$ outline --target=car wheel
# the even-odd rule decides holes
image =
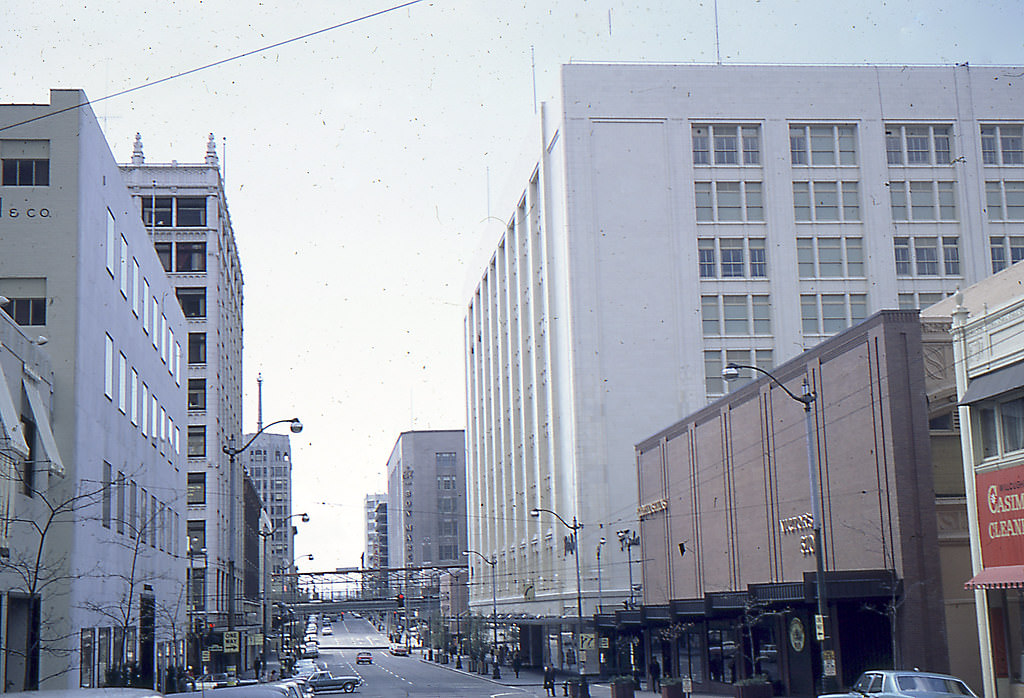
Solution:
[[[343,692],[350,693],[354,692],[355,688],[355,684],[353,683],[347,683],[343,685]]]

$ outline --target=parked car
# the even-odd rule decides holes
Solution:
[[[960,696],[975,697],[976,695],[962,680],[948,675],[908,670],[872,670],[862,674],[847,693],[828,694],[819,698],[865,698],[869,696],[884,696],[888,698],[916,698],[946,696]]]
[[[361,651],[356,654],[356,664],[372,664],[372,653],[368,651]]]
[[[344,692],[349,693],[354,691],[361,681],[359,677],[354,675],[348,676],[334,676],[326,671],[318,671],[309,677],[307,682],[315,694],[337,692]]]
[[[325,625],[321,630],[321,634],[324,635],[331,635],[333,634],[333,630],[331,626],[329,625]]]
[[[319,657],[319,647],[317,643],[312,642],[308,642],[303,646],[302,655],[303,658],[314,658]]]
[[[230,685],[230,679],[227,673],[215,673],[213,674],[206,674],[201,676],[195,680],[195,691],[208,690],[227,687]]]
[[[391,655],[398,656],[406,656],[409,654],[408,649],[405,645],[396,643],[391,645],[389,651]]]

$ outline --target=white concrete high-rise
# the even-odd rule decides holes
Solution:
[[[32,412],[19,414],[28,436],[29,457],[20,463],[21,490],[14,505],[38,513],[58,512],[45,538],[17,518],[3,520],[5,531],[21,541],[3,563],[5,645],[8,657],[24,656],[9,629],[25,620],[25,599],[34,592],[39,602],[38,643],[26,642],[27,662],[7,663],[3,680],[25,687],[58,688],[106,685],[130,663],[137,662],[146,680],[156,684],[166,663],[181,664],[188,613],[184,602],[185,432],[186,416],[183,353],[187,323],[85,94],[79,90],[51,90],[49,104],[0,104],[0,200],[0,293],[10,301],[3,307],[31,337],[43,336],[52,365],[52,397],[47,376],[40,376],[26,363],[21,379]],[[38,568],[33,553],[25,560],[26,540],[36,540],[26,547],[43,552]],[[20,368],[3,357],[5,371]]]
[[[605,536],[601,573],[605,608],[629,598],[627,555],[639,552],[615,545],[617,531],[636,530],[639,512],[634,445],[724,393],[721,369],[728,361],[772,367],[882,308],[921,308],[1024,257],[1024,103],[1012,69],[967,67],[610,65],[576,64],[563,66],[561,103],[542,106],[535,155],[522,165],[522,187],[509,193],[507,226],[488,251],[465,318],[467,401],[467,469],[471,547],[497,558],[498,609],[554,619],[576,615],[577,586],[572,549],[579,549],[584,616],[594,613],[598,600],[596,545]],[[487,575],[476,575],[472,605],[484,612],[492,596]],[[578,541],[550,514],[530,515],[533,508],[548,509],[583,525]]]

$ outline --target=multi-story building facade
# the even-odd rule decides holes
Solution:
[[[295,536],[298,530],[293,521],[291,440],[288,435],[264,432],[255,438],[245,455],[246,471],[253,481],[262,501],[271,523],[268,551],[268,559],[273,589],[280,591],[282,582],[286,579],[283,575],[294,574]],[[246,434],[243,443],[253,438],[253,434]],[[262,429],[262,423],[258,423],[257,430]]]
[[[364,503],[365,525],[365,543],[362,568],[365,570],[362,582],[362,589],[364,597],[379,598],[388,592],[386,567],[389,567],[387,509],[387,495],[383,493],[365,495]],[[375,573],[371,570],[383,570]]]
[[[141,138],[137,134],[131,163],[121,165],[122,177],[132,194],[134,210],[146,228],[188,325],[184,345],[187,376],[188,537],[192,585],[191,602],[195,620],[218,632],[244,625],[243,618],[259,610],[244,594],[243,492],[241,463],[232,469],[222,447],[241,439],[243,278],[213,135],[208,138],[205,160],[197,163],[146,163]],[[216,656],[212,665],[221,669],[234,665],[238,670],[251,667],[255,654],[250,650],[237,657]]]
[[[392,574],[392,584],[401,584],[409,605],[422,596],[430,596],[426,589],[437,588],[440,568],[465,564],[462,552],[467,548],[464,445],[464,430],[404,431],[397,439],[388,461],[387,528],[389,563],[391,568],[405,568],[407,572],[396,577]]]
[[[552,620],[576,614],[577,591],[573,551],[579,549],[584,616],[592,615],[598,602],[596,547],[603,536],[638,527],[633,446],[648,435],[727,392],[720,371],[728,361],[771,368],[880,309],[925,306],[1023,256],[1024,213],[1019,186],[1024,112],[1008,69],[966,67],[800,67],[571,64],[563,68],[561,103],[542,107],[537,160],[524,163],[525,187],[514,194],[516,202],[469,303],[465,329],[468,404],[467,449],[471,546],[497,558],[498,604],[506,610]],[[601,559],[604,606],[629,600],[629,546],[606,545]],[[473,587],[472,606],[486,607],[492,592],[485,577]],[[536,507],[583,525],[576,536],[546,511],[530,517]]]
[[[188,611],[184,602],[185,459],[185,320],[131,196],[83,91],[51,90],[49,104],[1,104],[0,157],[2,161],[0,235],[0,294],[9,299],[4,307],[30,336],[45,336],[52,365],[52,399],[47,420],[48,377],[31,366],[4,365],[25,389],[32,412],[21,411],[30,455],[20,463],[22,493],[14,502],[45,518],[56,512],[44,540],[31,528],[10,519],[4,522],[8,535],[21,541],[0,564],[7,571],[8,593],[40,609],[27,645],[8,634],[4,655],[27,655],[27,663],[6,667],[5,685],[48,688],[104,685],[118,680],[128,665],[136,665],[147,683],[156,684],[165,663],[182,663]],[[22,556],[27,546],[43,552],[40,568]],[[21,613],[14,626],[25,625],[25,604],[3,608],[5,613]],[[12,582],[10,573],[28,570],[30,584]]]

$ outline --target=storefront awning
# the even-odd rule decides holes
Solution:
[[[984,569],[965,583],[964,587],[969,590],[980,589],[991,589],[1024,588],[1024,565],[1009,565],[992,567]]]
[[[1005,393],[1012,390],[1024,387],[1024,362],[1019,362],[982,375],[971,380],[959,404],[968,405]]]

